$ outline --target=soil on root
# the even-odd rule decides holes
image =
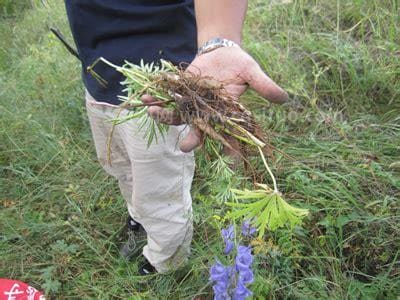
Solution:
[[[162,72],[154,76],[154,81],[157,87],[168,92],[169,95],[175,99],[176,104],[175,108],[184,123],[197,127],[204,135],[221,142],[224,146],[236,151],[239,151],[241,156],[246,157],[258,149],[254,147],[254,140],[258,140],[263,147],[267,155],[271,153],[268,142],[268,138],[249,110],[248,110],[235,98],[226,91],[223,84],[209,77],[200,76],[187,72],[179,72],[178,74],[166,72]],[[239,149],[234,145],[239,142]]]

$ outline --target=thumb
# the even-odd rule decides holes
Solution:
[[[248,70],[248,71],[245,75],[245,79],[249,86],[259,93],[263,97],[272,102],[277,103],[283,103],[287,101],[289,97],[287,93],[279,86],[266,74],[264,72],[258,64],[254,63]]]
[[[179,147],[181,151],[187,153],[191,151],[200,145],[202,140],[202,135],[199,129],[194,127],[190,129],[188,133],[182,140],[179,144]]]

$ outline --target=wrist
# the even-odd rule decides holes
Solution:
[[[224,38],[216,37],[207,41],[199,47],[197,52],[197,56],[213,51],[219,48],[226,47],[236,47],[240,48],[240,46],[235,42],[231,40],[226,39]]]
[[[241,44],[242,39],[241,38],[241,34],[231,33],[227,33],[227,31],[211,31],[203,32],[205,31],[201,32],[198,32],[198,36],[197,40],[198,44],[198,47],[200,47],[210,40],[217,37],[233,41],[234,42],[240,46]],[[221,33],[221,32],[226,32],[222,34]]]

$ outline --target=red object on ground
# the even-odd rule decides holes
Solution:
[[[8,279],[0,278],[0,300],[45,300],[45,297],[42,292],[40,292],[27,284],[20,281]]]

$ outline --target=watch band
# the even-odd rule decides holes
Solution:
[[[207,53],[221,47],[228,47],[239,46],[238,44],[230,40],[222,38],[214,38],[209,40],[200,47],[198,48],[197,55],[201,55],[202,54]]]

